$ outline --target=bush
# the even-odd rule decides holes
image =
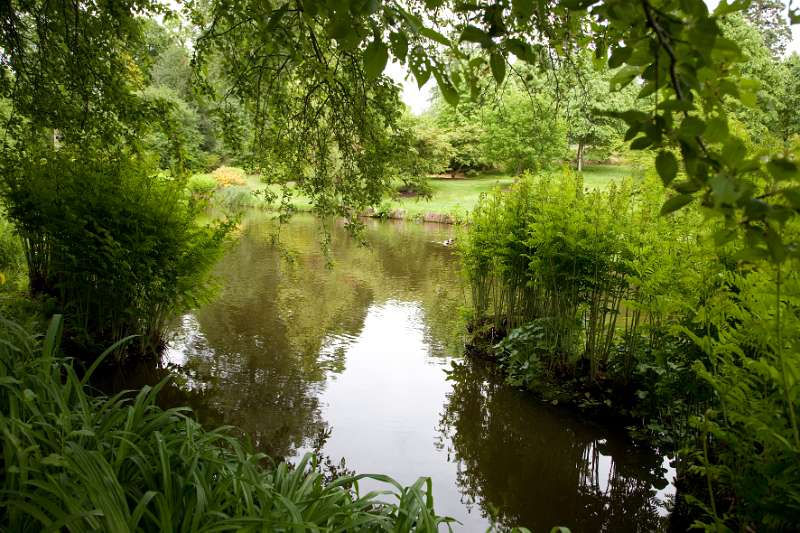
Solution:
[[[499,191],[482,199],[472,216],[471,232],[461,242],[465,268],[471,288],[476,322],[474,327],[479,334],[493,336],[492,343],[508,335],[496,352],[513,383],[531,386],[541,380],[577,379],[604,391],[599,383],[615,384],[633,394],[642,382],[642,365],[662,366],[667,358],[675,371],[689,369],[698,350],[687,350],[675,336],[675,329],[691,321],[693,306],[699,305],[704,279],[710,276],[706,249],[685,245],[697,222],[694,214],[667,217],[649,216],[655,206],[660,205],[662,195],[646,191],[658,190],[655,183],[647,181],[639,192],[628,183],[611,186],[608,191],[586,191],[579,176],[566,171],[557,174],[522,178],[508,194]],[[619,408],[632,409],[625,398],[609,399]]]
[[[216,198],[216,203],[231,213],[236,213],[245,209],[250,208],[257,207],[260,202],[259,198],[246,186],[228,186],[219,191]]]
[[[3,453],[0,457],[0,530],[30,532],[51,528],[73,531],[211,531],[234,530],[271,531],[413,531],[436,532],[443,519],[434,515],[430,479],[422,479],[405,488],[386,476],[345,476],[328,481],[316,469],[316,460],[307,454],[294,469],[283,463],[271,468],[266,457],[252,452],[224,429],[205,431],[185,408],[163,410],[156,405],[156,394],[166,383],[131,394],[120,394],[113,397],[89,396],[84,385],[92,369],[81,380],[70,363],[57,357],[58,321],[56,317],[42,343],[15,324],[0,319],[3,342],[0,348],[0,422]],[[390,491],[359,494],[358,481],[368,477],[384,483]],[[395,502],[384,502],[381,496],[390,495]]]
[[[239,168],[223,166],[216,169],[211,174],[216,180],[219,187],[241,186],[246,184],[245,175],[245,171]]]
[[[193,194],[204,197],[210,196],[217,188],[217,181],[213,175],[207,174],[193,174],[187,181],[187,189]]]
[[[21,239],[17,234],[12,224],[4,215],[0,214],[0,290],[12,290],[24,285],[25,269],[25,257]]]
[[[430,199],[433,194],[433,188],[428,179],[423,177],[416,178],[409,178],[402,181],[396,188],[396,192],[401,195],[410,196],[415,196],[421,198]]]
[[[140,354],[156,355],[162,344],[165,325],[180,310],[194,306],[208,293],[207,275],[219,254],[229,224],[199,227],[195,222],[195,212],[185,194],[184,184],[158,171],[152,161],[124,153],[71,153],[65,148],[45,159],[30,159],[7,175],[4,190],[10,216],[21,236],[28,266],[30,288],[34,295],[45,294],[53,297],[66,318],[68,347],[81,355],[97,355],[103,347],[131,334],[139,335],[134,346]]]
[[[800,280],[794,257],[784,263],[767,260],[766,250],[715,244],[742,230],[689,208],[668,216],[656,215],[664,200],[660,185],[646,179],[638,191],[626,184],[601,192],[586,192],[576,177],[569,174],[522,179],[508,194],[497,192],[482,199],[472,216],[472,229],[461,241],[466,273],[472,289],[475,321],[471,328],[477,337],[488,337],[490,354],[496,356],[512,383],[534,388],[553,401],[563,399],[638,423],[636,432],[679,452],[678,477],[689,482],[691,493],[685,497],[704,515],[694,526],[716,531],[739,530],[793,531],[800,529],[800,353],[797,336],[800,329]],[[795,236],[800,228],[794,220],[780,227],[785,234]]]

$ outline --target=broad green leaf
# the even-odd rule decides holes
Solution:
[[[689,203],[693,200],[693,196],[685,194],[679,194],[668,199],[663,205],[660,212],[661,215],[666,215],[671,213],[680,209]]]
[[[430,28],[424,27],[419,28],[419,34],[443,45],[448,46],[452,43],[443,35],[437,31]]]
[[[798,177],[798,167],[796,163],[784,158],[772,158],[767,164],[767,168],[774,179],[779,181],[782,180],[792,179]]]
[[[678,170],[678,165],[676,157],[673,153],[666,151],[660,151],[655,160],[656,169],[664,185],[667,186],[673,181],[677,174]]]
[[[433,74],[436,79],[440,91],[446,102],[452,106],[456,106],[459,101],[459,93],[446,76],[437,70],[435,70]]]
[[[529,19],[532,15],[534,10],[534,5],[533,0],[512,0],[512,13],[521,19],[525,20]]]
[[[611,68],[616,68],[622,66],[627,60],[631,55],[632,51],[631,48],[625,47],[616,47],[613,51],[608,61],[608,66]]]
[[[490,57],[490,65],[492,73],[495,79],[498,84],[502,84],[504,80],[506,73],[506,65],[505,58],[501,54],[497,53],[492,53]]]
[[[395,57],[396,57],[402,61],[406,60],[408,49],[408,41],[404,33],[400,32],[394,32],[390,34],[391,50]]]
[[[693,116],[689,116],[683,120],[680,126],[680,135],[685,138],[691,139],[702,134],[706,126],[703,120]]]
[[[364,60],[365,74],[368,79],[376,79],[384,70],[388,60],[388,48],[383,42],[376,39],[371,42],[366,48],[364,54]]]
[[[474,42],[480,44],[485,45],[489,44],[491,40],[488,34],[482,30],[474,26],[470,25],[465,27],[460,36],[460,41]]]

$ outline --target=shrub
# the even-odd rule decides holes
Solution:
[[[216,203],[225,209],[230,212],[235,213],[248,208],[257,207],[260,202],[258,197],[247,186],[228,186],[219,191],[216,198]]]
[[[586,191],[579,176],[568,172],[523,178],[507,194],[500,191],[483,198],[473,213],[471,230],[462,242],[462,254],[478,325],[488,323],[495,341],[511,332],[498,353],[513,381],[526,385],[544,377],[585,376],[589,381],[610,378],[629,385],[643,364],[675,343],[674,330],[691,318],[692,305],[698,305],[704,278],[709,276],[706,249],[685,244],[697,223],[695,214],[666,217],[650,216],[654,206],[661,202],[661,195],[646,191],[658,190],[652,182],[646,182],[642,190],[634,190],[629,182],[611,186],[608,191]],[[681,357],[685,369],[691,361]]]
[[[740,530],[794,531],[800,527],[800,402],[798,332],[800,328],[800,281],[795,258],[771,261],[765,248],[715,244],[743,230],[690,208],[665,217],[656,214],[665,201],[659,185],[647,179],[638,190],[625,185],[602,192],[586,192],[576,177],[568,174],[522,179],[507,195],[499,192],[484,197],[473,214],[471,232],[461,241],[466,273],[472,289],[476,334],[491,336],[492,350],[512,382],[592,408],[604,405],[640,424],[637,431],[679,451],[678,479],[689,480],[690,494],[685,498],[704,514],[694,527],[717,531]],[[800,228],[794,220],[779,227],[785,236],[796,236]],[[768,192],[770,184],[754,183]]]
[[[404,179],[396,188],[396,192],[401,195],[412,196],[429,199],[433,196],[433,188],[428,179],[423,177],[422,177]]]
[[[2,214],[0,216],[0,290],[6,290],[18,288],[22,283],[25,276],[25,257],[21,239],[17,234],[11,222]]]
[[[193,174],[187,181],[187,189],[193,194],[205,197],[209,196],[214,192],[217,187],[217,181],[213,175],[207,174]]]
[[[218,168],[212,172],[212,175],[216,180],[219,187],[224,187],[245,185],[246,181],[245,178],[245,171],[239,168],[223,166]]]
[[[29,532],[53,529],[76,531],[211,531],[234,530],[271,531],[407,531],[436,532],[445,519],[434,515],[430,479],[422,479],[405,488],[386,476],[342,476],[328,482],[316,468],[316,460],[308,454],[295,468],[282,463],[272,468],[264,455],[256,454],[222,428],[206,432],[185,408],[163,410],[156,405],[156,395],[165,383],[136,392],[109,397],[88,395],[85,384],[92,370],[80,379],[70,363],[57,357],[58,321],[56,316],[42,343],[15,324],[0,319],[3,342],[0,346],[0,416],[2,451],[0,462],[0,530]],[[358,481],[368,477],[385,484],[389,491],[359,494]]]
[[[207,275],[217,257],[229,224],[199,227],[195,222],[195,213],[184,193],[184,184],[158,171],[150,160],[124,153],[71,153],[65,148],[45,159],[29,160],[7,175],[3,192],[8,204],[9,214],[21,236],[28,266],[30,290],[35,294],[48,294],[55,298],[66,319],[68,347],[81,355],[96,355],[102,348],[128,335],[140,335],[134,345],[140,354],[156,355],[161,345],[165,325],[179,310],[196,305],[208,292]]]

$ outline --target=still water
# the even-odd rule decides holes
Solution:
[[[432,477],[437,512],[457,518],[460,531],[485,531],[492,523],[500,529],[518,524],[540,532],[559,524],[578,531],[652,531],[661,528],[670,490],[663,458],[635,448],[622,433],[606,430],[507,386],[482,365],[462,359],[466,294],[460,279],[457,257],[443,242],[454,237],[455,229],[446,225],[369,221],[365,236],[370,246],[362,247],[334,225],[331,253],[322,253],[318,221],[300,216],[280,229],[280,245],[274,243],[276,228],[264,215],[255,215],[244,222],[241,238],[233,244],[216,270],[220,289],[215,301],[182,317],[175,325],[166,357],[191,395],[191,402],[204,423],[236,425],[262,451],[291,461],[315,449],[335,464],[360,473],[381,472],[409,485],[422,475]]]

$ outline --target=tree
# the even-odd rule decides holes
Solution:
[[[330,6],[326,4],[291,2],[275,6],[254,0],[240,3],[234,11],[224,2],[212,2],[209,7],[193,5],[193,21],[201,29],[196,44],[196,62],[202,71],[209,70],[212,59],[252,121],[252,136],[247,143],[253,166],[268,169],[276,159],[282,161],[280,180],[293,179],[298,190],[310,196],[318,213],[348,217],[353,226],[363,208],[379,203],[383,194],[390,190],[392,173],[388,171],[396,142],[403,133],[397,128],[402,109],[397,85],[381,74],[388,58],[388,47],[375,37],[365,49],[362,44],[372,31],[368,23],[372,4]],[[206,91],[213,95],[215,89],[207,84]],[[226,95],[215,95],[223,101]]]
[[[482,120],[482,113],[478,104],[469,101],[461,103],[458,107],[454,107],[444,101],[440,94],[435,96],[431,111],[436,127],[444,132],[451,147],[452,151],[447,167],[454,176],[458,173],[473,170],[485,170],[495,163],[489,159],[481,143],[485,135],[485,125]]]
[[[750,5],[744,13],[746,18],[759,29],[764,38],[765,43],[774,57],[780,57],[785,53],[787,45],[791,39],[791,32],[786,15],[787,8],[783,0],[751,0]]]
[[[529,94],[513,84],[508,84],[493,108],[484,114],[485,132],[480,144],[489,159],[499,163],[508,171],[519,174],[527,170],[534,171],[549,167],[564,157],[567,151],[566,134],[566,126],[554,111],[554,103],[543,94]]]
[[[24,246],[31,294],[48,296],[65,316],[65,344],[70,354],[91,358],[130,334],[138,337],[129,351],[117,350],[117,354],[156,356],[163,345],[164,326],[176,311],[195,304],[206,288],[207,276],[230,224],[202,226],[195,223],[196,212],[182,188],[187,161],[184,143],[194,143],[190,115],[171,94],[147,91],[147,71],[153,57],[148,47],[146,15],[170,14],[162,4],[145,0],[112,2],[5,2],[0,5],[0,47],[3,61],[0,65],[0,93],[10,107],[0,154],[0,193]],[[170,171],[160,169],[149,149],[157,144]]]
[[[570,64],[564,65],[556,75],[561,77],[560,84],[568,88],[563,98],[569,139],[576,148],[575,164],[578,171],[582,171],[584,160],[589,149],[594,150],[596,154],[602,157],[608,157],[615,146],[621,144],[624,131],[624,122],[608,113],[617,113],[633,108],[651,108],[650,102],[636,102],[636,86],[632,84],[619,91],[610,91],[610,82],[617,71],[608,69],[607,65],[594,65],[588,53],[580,53]],[[559,94],[553,94],[554,99],[559,98]]]

